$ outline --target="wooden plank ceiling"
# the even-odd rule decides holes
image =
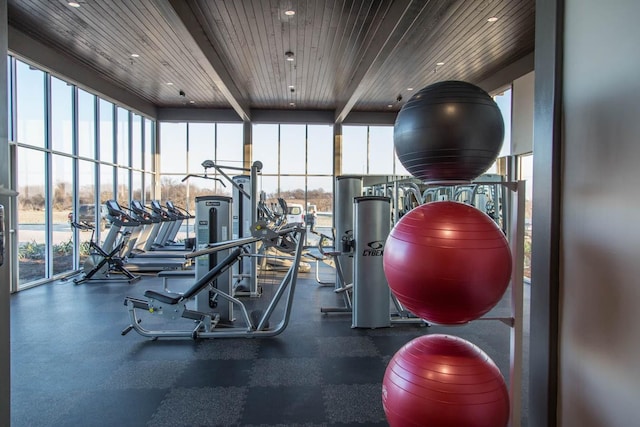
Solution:
[[[244,120],[250,118],[251,110],[332,110],[339,122],[351,111],[397,111],[415,90],[440,80],[455,79],[478,83],[504,67],[533,52],[535,0],[187,0],[79,0],[80,7],[71,7],[66,0],[8,0],[9,25],[66,56],[89,67],[102,77],[159,107],[233,108]],[[286,61],[285,52],[291,52],[294,61]],[[487,21],[489,17],[499,18],[494,22]]]

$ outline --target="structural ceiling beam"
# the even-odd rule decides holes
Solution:
[[[389,8],[374,36],[368,49],[351,79],[344,96],[336,108],[335,123],[342,123],[367,88],[365,83],[369,77],[378,72],[390,54],[405,36],[414,23],[416,18],[428,2],[407,0],[395,0]]]
[[[243,121],[250,121],[250,111],[247,97],[239,88],[233,80],[230,73],[227,69],[223,60],[210,41],[206,33],[197,17],[198,7],[194,1],[188,0],[162,0],[158,2],[158,7],[169,24],[175,29],[178,34],[187,34],[191,37],[193,42],[200,50],[203,56],[202,64],[214,83]]]

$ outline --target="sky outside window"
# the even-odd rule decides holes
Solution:
[[[211,160],[215,161],[216,152],[216,128],[215,123],[188,123],[189,136],[188,157],[188,167],[189,173],[194,173],[199,174],[205,172],[201,164],[206,160]],[[163,141],[166,139],[163,136]]]
[[[360,175],[367,174],[367,126],[343,126],[342,145],[342,174],[353,174]]]
[[[95,115],[96,111],[95,106],[95,96],[83,90],[78,89],[78,155],[90,159],[95,159],[95,130],[96,122]]]
[[[164,122],[160,124],[160,169],[162,174],[186,174],[187,170],[186,160],[187,146],[186,142],[187,134],[187,127],[186,123],[168,123]]]
[[[129,111],[117,106],[117,163],[121,166],[130,166],[130,137],[129,132],[130,128],[129,117]]]
[[[147,171],[154,171],[153,154],[153,148],[152,144],[154,133],[153,135],[153,130],[154,122],[151,120],[145,118],[143,128],[144,126],[144,144],[143,149],[144,169]]]
[[[131,125],[131,137],[132,135],[131,144],[131,164],[133,168],[138,169],[142,169],[142,117],[136,114],[132,114]]]
[[[299,174],[304,175],[306,171],[306,125],[280,125],[280,175],[295,174]]]
[[[278,138],[279,134],[278,129],[278,125],[274,124],[258,124],[253,126],[252,134],[253,138],[253,145],[252,149],[253,153],[253,161],[261,161],[263,165],[262,174],[278,174],[278,159],[279,155],[278,146]]]
[[[45,115],[46,111],[45,106],[45,73],[30,66],[20,61],[16,61],[16,85],[17,133],[16,138],[19,143],[26,144],[41,148],[45,148]]]
[[[369,164],[368,173],[372,175],[393,175],[394,169],[394,155],[393,126],[369,126]]]
[[[99,134],[100,136],[100,161],[113,163],[114,159],[114,107],[112,103],[101,99],[99,102],[100,130]]]
[[[307,173],[310,175],[318,174],[329,175],[333,175],[333,126],[329,125],[309,125],[308,128],[307,156],[308,160],[307,167]]]
[[[73,86],[55,77],[51,77],[51,149],[55,151],[71,154],[73,153],[72,115],[73,111]]]
[[[217,133],[216,146],[216,164],[237,167],[243,167],[244,145],[244,127],[242,123],[218,123],[216,126]]]

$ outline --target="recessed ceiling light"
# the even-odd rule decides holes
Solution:
[[[141,55],[134,53],[133,53],[129,55],[133,58],[137,58]]]
[[[68,1],[68,4],[70,7],[79,8],[80,6],[81,5],[77,2],[70,1],[69,3]]]
[[[283,13],[287,16],[294,16],[296,14],[295,10],[290,9],[288,10],[287,10]]]
[[[437,61],[436,66],[441,66],[445,64],[444,62],[438,62]]]
[[[195,101],[194,100],[190,100],[189,103],[191,104],[195,104]]]
[[[491,23],[492,23],[497,21],[498,19],[498,18],[494,16],[495,17],[490,17],[486,20]]]
[[[288,88],[291,89],[295,89],[295,86],[293,85],[289,85]]]
[[[285,57],[287,61],[294,61],[294,53],[290,51],[286,51],[288,52],[285,52]]]
[[[415,89],[412,87],[407,87],[407,90],[410,91],[411,91]]]
[[[173,86],[175,84],[171,82],[169,82],[165,83],[169,86]]]
[[[293,107],[295,107],[296,104],[294,102],[290,102],[289,105]]]
[[[388,104],[387,106],[388,108],[392,108],[393,106],[393,104]]]

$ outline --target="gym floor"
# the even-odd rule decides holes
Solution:
[[[120,426],[387,426],[381,400],[381,383],[387,363],[399,348],[412,339],[424,334],[441,333],[456,335],[472,342],[485,351],[500,368],[509,385],[509,328],[496,320],[481,320],[457,327],[401,325],[375,330],[351,329],[351,314],[320,314],[320,307],[340,304],[331,287],[319,287],[312,272],[299,275],[290,324],[282,334],[274,338],[193,340],[149,340],[132,331],[123,337],[120,333],[130,322],[123,300],[125,296],[142,296],[145,289],[162,289],[162,282],[157,277],[146,277],[131,286],[125,283],[89,283],[74,285],[71,281],[57,282],[20,292],[11,296],[12,426]],[[508,316],[510,312],[508,291],[503,301],[486,316]],[[527,426],[526,413],[528,379],[525,371],[523,375],[523,426]],[[171,289],[186,289],[192,282],[183,279],[171,281]],[[528,325],[525,319],[525,367],[528,353]],[[525,307],[528,307],[529,286],[525,286]],[[331,275],[325,266],[322,270],[323,278]],[[265,287],[264,299],[270,298]]]

